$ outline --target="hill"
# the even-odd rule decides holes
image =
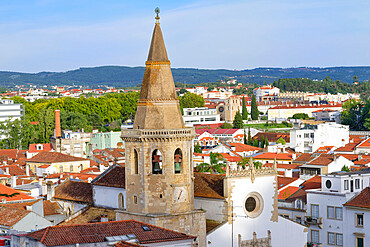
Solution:
[[[241,82],[245,82],[261,84],[265,82],[271,83],[281,78],[308,78],[321,80],[328,76],[335,80],[339,80],[343,82],[352,83],[352,78],[356,75],[359,79],[359,81],[370,80],[370,66],[360,66],[356,67],[338,67],[316,68],[303,67],[299,68],[258,68],[246,70],[231,70],[221,69],[217,70],[185,68],[176,68],[172,69],[175,82],[180,82],[188,84],[194,84],[204,82],[214,82],[220,79],[234,78]],[[117,87],[121,87],[134,86],[142,82],[145,67],[106,66],[101,67],[81,68],[74,70],[63,72],[53,72],[25,73],[0,71],[0,84],[3,86],[12,86],[30,83],[38,85],[70,85],[75,84],[94,87],[101,85],[105,85]]]

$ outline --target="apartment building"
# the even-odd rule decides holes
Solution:
[[[214,124],[221,123],[220,118],[220,114],[218,114],[216,109],[210,109],[206,107],[199,107],[201,108],[195,107],[197,108],[184,108],[183,111],[183,118],[186,127],[192,127],[196,124]]]

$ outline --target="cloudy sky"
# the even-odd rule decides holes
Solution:
[[[190,1],[162,0],[152,1],[108,0],[0,0],[0,70],[28,72],[51,71],[64,71],[84,67],[107,65],[144,66],[147,55],[154,22],[154,10],[158,5],[161,10],[161,25],[172,67],[245,69],[260,67],[335,66],[370,65],[370,0],[298,0]]]

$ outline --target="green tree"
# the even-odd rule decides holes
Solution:
[[[221,125],[221,127],[219,128],[224,129],[232,129],[233,127],[233,125],[229,123],[225,122]]]
[[[195,144],[197,145],[194,145],[194,152],[197,153],[202,153],[201,146],[199,144]]]
[[[293,115],[292,118],[295,119],[305,119],[303,120],[309,119],[309,118],[308,114],[304,113],[297,113]]]
[[[248,112],[246,106],[245,98],[243,95],[242,106],[242,119],[244,120],[248,120]]]
[[[252,145],[253,143],[251,134],[250,127],[248,127],[248,139],[247,143],[248,145]]]
[[[247,135],[245,129],[244,130],[243,139],[243,143],[246,144],[247,144]]]
[[[252,120],[258,120],[259,113],[257,104],[255,95],[253,93],[252,97],[251,110],[251,116]]]
[[[48,143],[50,142],[50,138],[53,134],[55,119],[53,110],[49,108],[49,109],[44,108],[39,112],[38,117],[38,122],[37,126],[38,140],[41,143]]]
[[[264,148],[265,142],[263,134],[261,137],[260,146],[262,148]]]
[[[188,92],[186,89],[183,88],[179,90],[180,95],[181,94],[184,94]]]
[[[280,143],[284,145],[286,144],[286,142],[281,136],[276,142],[277,144]]]
[[[269,142],[267,137],[265,137],[265,147],[268,147],[269,146]]]
[[[183,108],[188,108],[203,107],[205,102],[203,97],[200,95],[195,94],[191,93],[187,92],[189,93],[185,93],[183,97],[180,97],[180,106]]]
[[[370,129],[370,100],[365,101],[367,102],[361,101],[356,101],[354,98],[353,100],[349,100],[345,102],[342,106],[343,110],[341,113],[341,118],[342,124],[347,125],[349,125],[350,130],[366,130]]]
[[[344,165],[343,166],[341,169],[341,171],[350,172],[350,168],[348,166]]]
[[[237,111],[234,118],[233,124],[233,128],[235,129],[239,129],[243,128],[243,120],[241,115],[239,111]]]
[[[224,168],[226,167],[225,161],[222,155],[217,153],[212,153],[211,151],[210,156],[210,164],[206,163],[202,163],[198,165],[196,169],[197,169],[198,172],[208,172],[213,173],[224,174],[225,172]]]
[[[355,74],[355,76],[353,76],[353,83],[358,82],[358,78]]]
[[[259,147],[259,141],[256,137],[254,140],[253,138],[253,146],[258,147]]]

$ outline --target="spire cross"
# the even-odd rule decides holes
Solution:
[[[156,23],[159,23],[160,16],[159,18],[160,9],[157,7],[155,10],[156,15],[155,20],[156,18]]]

